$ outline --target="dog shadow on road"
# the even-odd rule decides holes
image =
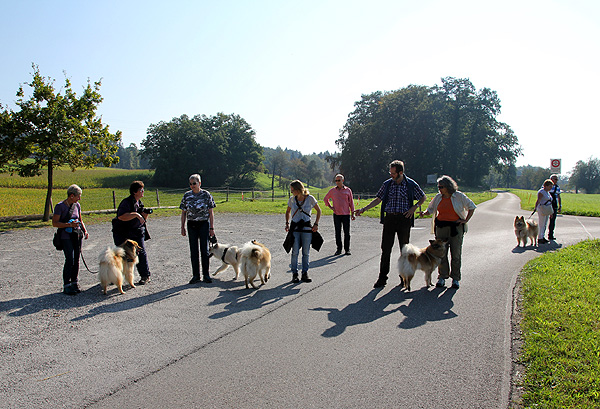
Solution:
[[[525,247],[517,246],[513,248],[512,253],[519,254],[523,253],[529,250],[532,250],[538,253],[542,254],[549,251],[554,251],[559,249],[563,247],[562,243],[558,243],[555,241],[550,241],[549,243],[545,244],[538,245],[537,247],[532,245],[526,246]]]
[[[223,310],[208,317],[211,319],[216,319],[223,318],[242,311],[256,310],[283,300],[287,297],[293,296],[299,293],[300,289],[297,285],[288,282],[275,287],[267,287],[263,286],[260,290],[251,291],[245,288],[229,289],[221,290],[218,296],[208,305],[218,305],[223,304]]]
[[[86,314],[73,318],[72,321],[81,321],[98,315],[114,313],[139,308],[160,301],[176,296],[182,291],[190,287],[187,285],[181,285],[157,292],[116,302],[109,304],[103,304],[93,308]],[[96,300],[106,300],[105,296],[100,295],[99,284],[87,290],[88,291],[92,290],[100,296]]]
[[[408,292],[402,291],[400,287],[396,287],[381,297],[377,297],[381,290],[373,289],[357,302],[348,305],[342,309],[319,307],[310,310],[315,311],[327,311],[329,320],[335,324],[323,332],[322,337],[335,337],[341,335],[349,327],[361,324],[365,324],[398,312],[404,313],[405,319],[399,324],[399,328],[407,329],[417,327],[425,324],[429,321],[434,321],[451,318],[457,316],[451,310],[453,305],[452,298],[456,291],[449,289],[445,290],[436,288],[430,292],[425,287],[418,291]],[[408,305],[401,305],[388,311],[389,306],[402,303],[407,300],[411,300]]]
[[[414,294],[409,304],[400,306],[398,309],[406,318],[397,326],[402,329],[409,329],[421,326],[431,321],[439,321],[458,317],[452,310],[454,303],[452,299],[457,290],[450,288],[441,288],[435,287],[430,292],[425,286],[421,289],[411,294]]]

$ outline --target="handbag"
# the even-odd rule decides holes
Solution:
[[[61,234],[60,229],[61,231],[60,227],[54,234],[54,236],[52,242],[57,251],[62,251],[63,249],[63,245],[60,236]]]
[[[547,203],[541,204],[541,202],[538,206],[538,212],[544,216],[549,216],[553,214],[554,212],[551,201],[549,200],[545,202]]]

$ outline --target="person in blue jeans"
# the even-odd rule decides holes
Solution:
[[[65,263],[63,267],[63,292],[68,295],[74,295],[81,292],[78,282],[79,260],[81,252],[82,238],[88,239],[88,233],[81,217],[81,208],[79,203],[82,193],[82,189],[78,186],[74,184],[67,189],[67,199],[58,203],[55,207],[52,219],[52,225],[60,230],[59,233],[65,257]]]
[[[312,233],[318,231],[318,225],[321,215],[321,210],[315,197],[310,194],[301,181],[296,180],[290,183],[290,191],[292,195],[289,200],[285,216],[286,223],[285,228],[287,232],[291,231],[293,235],[294,239],[291,256],[291,268],[293,276],[292,282],[297,283],[300,281],[298,273],[298,259],[300,248],[302,248],[302,271],[301,282],[312,282],[308,275],[309,265],[309,255],[312,238]],[[316,213],[315,223],[311,226],[311,217],[312,209],[315,209]],[[290,223],[290,215],[291,217],[291,226]]]
[[[215,235],[214,230],[214,218],[213,209],[216,205],[212,196],[208,191],[201,189],[201,178],[199,174],[194,174],[189,177],[189,184],[191,189],[185,193],[180,204],[181,214],[181,235],[186,237],[186,220],[187,222],[187,235],[189,239],[190,253],[192,268],[192,278],[188,284],[195,284],[201,281],[200,274],[200,260],[201,258],[203,281],[206,283],[212,283],[209,272],[209,238]]]

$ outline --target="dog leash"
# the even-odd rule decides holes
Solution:
[[[97,274],[98,272],[99,271],[94,272],[90,270],[87,264],[83,255],[83,253],[81,250],[80,255],[80,256],[87,270],[92,274]]]

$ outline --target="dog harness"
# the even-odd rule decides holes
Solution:
[[[221,258],[222,262],[227,264],[229,264],[225,262],[225,258],[228,250],[229,250],[229,247],[226,247]]]

